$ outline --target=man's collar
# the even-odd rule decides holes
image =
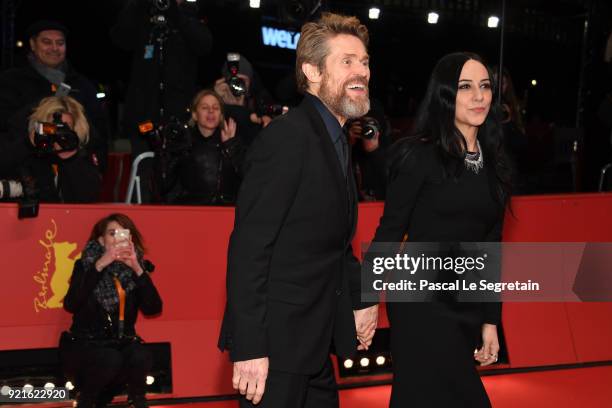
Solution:
[[[319,97],[308,92],[306,92],[305,97],[309,99],[314,105],[321,116],[328,132],[332,138],[332,141],[335,143],[342,133],[342,128],[338,120],[321,100]]]

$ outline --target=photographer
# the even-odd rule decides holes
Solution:
[[[78,101],[83,107],[92,127],[95,131],[89,142],[91,152],[95,154],[102,170],[106,164],[107,146],[109,129],[105,112],[96,95],[96,88],[88,79],[74,69],[66,58],[67,50],[67,28],[58,22],[41,20],[28,27],[27,31],[31,51],[28,55],[28,65],[7,70],[0,74],[0,134],[19,127],[24,131],[27,118],[33,107],[40,103],[41,99],[51,96],[70,96]]]
[[[133,159],[150,148],[146,141],[138,133],[138,124],[149,119],[157,124],[164,125],[173,117],[181,117],[186,111],[192,96],[196,91],[198,58],[209,53],[212,47],[212,37],[207,27],[198,19],[196,6],[183,0],[129,0],[119,15],[116,24],[111,31],[111,37],[118,46],[133,53],[132,68],[125,103],[123,118],[123,133],[131,142]],[[146,180],[151,177],[151,168],[146,162],[140,172],[141,178]],[[145,201],[150,201],[149,190],[144,188],[143,193]]]
[[[146,315],[155,315],[161,313],[162,301],[149,275],[153,268],[150,262],[143,260],[144,249],[142,236],[130,218],[122,214],[112,214],[95,223],[80,260],[76,261],[67,294],[64,300],[64,309],[73,314],[72,324],[69,331],[62,333],[59,346],[60,358],[66,377],[75,382],[78,393],[77,402],[79,408],[104,407],[127,385],[128,403],[137,408],[147,407],[145,395],[146,387],[145,379],[152,366],[152,355],[142,346],[143,340],[136,334],[135,325],[139,311]]]
[[[29,118],[27,135],[22,134],[19,127],[11,131],[8,137],[0,141],[0,179],[13,181],[13,183],[2,183],[2,198],[8,199],[22,196],[44,202],[85,203],[94,202],[97,198],[100,190],[101,180],[95,156],[88,151],[87,144],[90,138],[90,128],[84,113],[84,107],[74,99],[68,96],[60,97],[44,97]],[[8,184],[12,191],[5,191]],[[12,190],[18,184],[20,188]]]
[[[165,202],[172,204],[211,205],[219,205],[234,204],[241,178],[241,169],[245,152],[245,146],[238,133],[242,126],[231,118],[225,119],[223,100],[213,90],[202,90],[194,97],[191,109],[192,117],[186,136],[189,140],[190,148],[182,152],[161,152],[156,155],[156,166]],[[173,146],[166,142],[167,147],[172,150]]]
[[[363,117],[349,121],[345,125],[349,143],[352,148],[352,163],[360,201],[377,201],[384,200],[386,191],[385,158],[385,152],[390,142],[389,127],[381,106],[371,99],[372,109]]]
[[[225,107],[226,115],[233,118],[243,125],[241,131],[242,139],[247,146],[251,144],[261,129],[267,126],[275,116],[285,112],[270,112],[273,105],[269,103],[271,99],[267,91],[260,85],[260,81],[250,62],[243,55],[236,53],[228,53],[221,70],[222,77],[215,81],[214,90],[221,97]]]

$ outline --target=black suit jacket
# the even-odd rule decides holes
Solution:
[[[357,200],[354,182],[349,165],[348,184],[323,121],[312,102],[305,98],[301,105],[273,121],[258,137],[247,154],[244,179],[238,195],[234,229],[229,243],[227,281],[227,304],[219,342],[220,350],[229,349],[232,362],[269,356],[271,370],[308,374],[314,373],[322,368],[332,343],[338,355],[349,356],[356,350],[356,333],[352,310],[368,306],[360,303],[360,264],[353,255],[351,244],[357,217]]]

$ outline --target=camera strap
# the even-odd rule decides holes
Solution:
[[[124,326],[125,304],[126,295],[125,291],[121,285],[121,283],[117,277],[113,277],[113,279],[117,292],[119,300],[119,309],[118,332],[118,336],[119,338],[123,337]]]

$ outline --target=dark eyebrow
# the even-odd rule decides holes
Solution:
[[[344,55],[343,53],[343,58],[349,57],[353,57],[357,58],[358,57],[357,54],[351,53],[345,53]],[[369,55],[367,53],[364,58],[361,59],[369,59]]]
[[[474,81],[467,79],[460,79],[459,82],[470,82],[470,83]],[[478,82],[490,82],[490,79],[488,78],[484,78],[486,79],[482,79]]]

